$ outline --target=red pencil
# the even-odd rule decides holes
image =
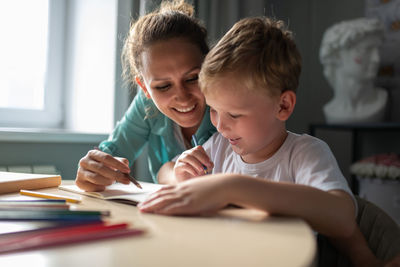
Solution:
[[[0,238],[0,253],[6,253],[18,251],[24,251],[29,249],[33,249],[51,246],[82,242],[115,237],[138,235],[143,234],[145,231],[138,229],[132,229],[128,228],[129,225],[125,223],[109,225],[106,225],[102,223],[95,223],[93,224],[87,224],[62,228],[49,229],[43,230],[31,231],[24,233],[7,234]]]

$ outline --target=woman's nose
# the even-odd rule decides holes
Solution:
[[[176,94],[175,97],[177,101],[181,102],[188,101],[186,100],[190,99],[190,93],[188,89],[184,86],[180,84],[177,87],[175,94]]]

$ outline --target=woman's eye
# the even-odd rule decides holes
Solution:
[[[158,90],[162,90],[160,91],[168,89],[170,86],[169,84],[161,86],[156,86],[154,87]]]
[[[198,80],[198,75],[197,75],[195,76],[194,76],[186,80],[188,82],[193,82]]]

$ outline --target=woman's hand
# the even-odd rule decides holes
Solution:
[[[75,182],[78,187],[86,191],[103,191],[105,187],[112,184],[116,181],[125,184],[129,184],[130,181],[127,175],[130,173],[129,162],[126,158],[117,158],[99,150],[90,150],[79,162],[79,166]]]
[[[195,177],[204,175],[211,171],[213,167],[213,163],[210,160],[208,156],[202,146],[197,146],[193,148],[182,153],[175,163],[174,168],[174,175],[177,182],[181,182],[189,179]]]
[[[169,215],[183,215],[206,214],[214,212],[224,207],[228,204],[228,197],[226,193],[230,191],[226,188],[225,178],[221,177],[216,177],[215,174],[197,179],[193,179],[174,185],[167,186],[154,193],[145,201],[139,204],[138,207],[141,211],[145,212]]]

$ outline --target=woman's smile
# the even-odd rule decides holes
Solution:
[[[181,113],[189,113],[189,112],[194,110],[196,106],[197,105],[191,105],[193,106],[178,108],[174,108],[175,110]]]

